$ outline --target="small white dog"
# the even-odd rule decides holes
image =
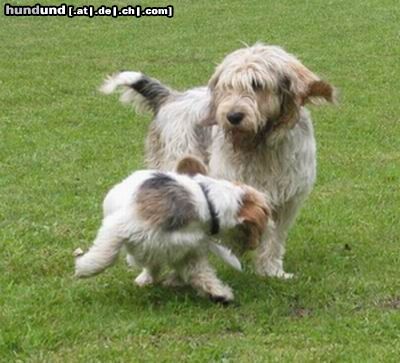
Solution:
[[[283,260],[287,235],[301,206],[312,189],[316,176],[316,147],[310,114],[305,105],[335,102],[336,89],[310,70],[295,57],[279,47],[259,43],[229,53],[218,66],[206,87],[195,88],[182,92],[175,91],[157,80],[138,72],[122,72],[107,78],[101,90],[107,94],[119,89],[123,92],[121,100],[142,109],[150,110],[154,115],[147,138],[146,149],[147,168],[172,171],[177,160],[187,154],[198,156],[209,165],[211,177],[243,182],[267,194],[273,210],[272,218],[275,224],[275,233],[265,237],[255,253],[255,264],[258,274],[286,278],[293,276],[283,270]],[[203,125],[215,125],[212,129]]]
[[[266,231],[270,214],[270,210],[265,195],[248,186],[215,179],[197,173],[206,170],[204,165],[195,158],[187,157],[179,163],[177,169],[179,173],[150,170],[137,171],[111,189],[103,202],[104,219],[93,244],[87,253],[83,254],[81,248],[75,251],[76,260],[75,277],[88,277],[101,272],[115,261],[122,246],[125,245],[128,253],[128,260],[144,268],[135,281],[140,287],[155,282],[159,276],[163,267],[173,268],[173,274],[168,277],[168,284],[182,283],[188,283],[201,293],[207,295],[214,301],[229,302],[234,298],[230,288],[219,280],[207,259],[208,251],[212,251],[234,267],[240,269],[240,262],[226,248],[210,241],[210,234],[216,234],[220,229],[228,229],[240,225],[246,226],[249,234],[249,248],[255,248]],[[178,174],[183,172],[189,175]],[[269,227],[274,228],[270,222]]]

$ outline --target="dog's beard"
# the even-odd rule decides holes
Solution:
[[[271,147],[282,140],[287,133],[294,125],[285,121],[278,117],[271,117],[273,118],[268,118],[264,121],[259,120],[256,125],[259,127],[233,126],[225,123],[222,127],[227,142],[231,144],[235,152],[246,152],[250,153],[255,151],[257,148],[266,146]]]
[[[257,130],[240,127],[224,127],[224,132],[226,136],[228,142],[232,144],[234,151],[246,152],[245,151],[251,152],[266,140],[268,133],[272,130],[267,130],[265,124],[262,124],[263,126]]]
[[[232,128],[230,129],[225,131],[226,135],[227,135],[229,140],[232,144],[234,151],[243,150],[249,149],[252,144],[252,140],[254,139],[255,133],[253,132],[245,131],[241,129],[237,128]]]

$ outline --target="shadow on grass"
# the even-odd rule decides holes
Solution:
[[[219,307],[227,309],[236,309],[248,305],[252,305],[261,301],[265,301],[265,307],[282,306],[290,306],[293,299],[293,287],[297,284],[296,280],[290,281],[262,278],[251,272],[240,273],[232,270],[225,269],[219,272],[220,279],[232,287],[236,299],[228,305],[214,302],[208,298],[200,295],[190,286],[176,287],[166,287],[158,284],[141,288],[134,285],[132,280],[126,277],[125,273],[121,280],[115,276],[99,276],[92,279],[77,281],[74,285],[74,304],[80,305],[86,309],[93,305],[115,306],[124,309],[138,311],[161,311],[175,309],[195,308],[204,309],[214,309]]]

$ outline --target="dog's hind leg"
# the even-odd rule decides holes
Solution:
[[[226,285],[221,281],[218,278],[214,270],[211,266],[206,258],[197,258],[199,259],[194,259],[182,266],[179,270],[181,276],[184,281],[194,287],[200,294],[208,296],[212,301],[226,303],[233,301],[234,297],[233,293],[230,287]]]
[[[137,286],[142,287],[153,284],[155,282],[156,282],[159,276],[160,271],[160,267],[158,266],[153,266],[151,267],[147,267],[143,268],[142,272],[136,277],[134,281]]]
[[[75,262],[75,276],[80,278],[92,276],[101,272],[114,263],[118,256],[120,250],[124,241],[124,239],[119,232],[118,224],[113,220],[107,220],[107,217],[99,230],[96,238],[93,244],[90,248],[88,252],[82,255],[77,255]]]

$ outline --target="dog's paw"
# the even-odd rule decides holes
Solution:
[[[263,271],[258,270],[258,274],[261,276],[267,277],[271,277],[278,278],[283,280],[287,280],[291,279],[295,277],[295,274],[286,272],[282,269],[278,269],[270,270],[272,269],[267,269],[265,270],[261,270]]]
[[[282,270],[274,276],[272,277],[276,277],[282,279],[287,280],[291,279],[295,277],[295,274],[291,273],[288,273]]]
[[[286,280],[288,279],[292,279],[295,275],[291,273],[284,272],[282,260],[275,259],[277,260],[269,260],[256,263],[256,269],[257,273],[261,276],[270,277],[274,277]]]
[[[73,255],[74,257],[78,257],[83,255],[84,253],[84,251],[80,248],[78,248],[74,250]]]
[[[213,302],[218,303],[223,305],[227,305],[234,301],[234,297],[232,292],[228,293],[230,294],[216,295],[209,295],[209,299]]]
[[[234,300],[234,295],[230,287],[226,285],[217,290],[220,290],[218,291],[213,291],[215,292],[209,294],[209,296],[210,300],[214,302],[219,303],[226,305],[230,303]]]
[[[134,281],[137,286],[142,287],[147,286],[153,283],[154,282],[153,278],[148,272],[144,270],[141,274],[138,275]]]

